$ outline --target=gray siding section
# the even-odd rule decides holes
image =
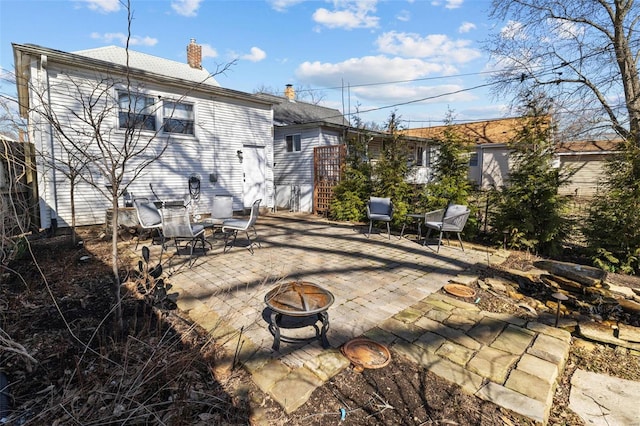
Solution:
[[[482,169],[481,178],[481,182],[476,182],[481,184],[482,189],[500,188],[507,183],[509,172],[510,163],[509,156],[509,150],[506,148],[489,148],[480,150],[479,159],[479,164]]]
[[[593,154],[589,155],[582,155],[560,156],[560,167],[564,170],[570,170],[575,173],[571,178],[569,184],[560,188],[559,193],[566,195],[574,195],[578,197],[584,197],[588,198],[596,195],[602,180],[605,175],[604,167],[606,163],[607,159],[606,155],[598,154]]]
[[[277,199],[275,204],[279,208],[291,208],[305,212],[313,212],[313,163],[314,147],[336,145],[341,144],[341,132],[318,127],[302,129],[291,126],[290,127],[275,128],[274,141],[274,170]],[[301,134],[301,152],[286,152],[286,135]],[[291,205],[291,193],[292,189],[300,194],[297,205]]]

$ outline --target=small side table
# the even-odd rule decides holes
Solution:
[[[422,240],[421,228],[424,218],[424,213],[414,213],[412,214],[406,214],[401,233],[399,238],[401,239],[403,235],[407,223],[417,223],[418,240]]]

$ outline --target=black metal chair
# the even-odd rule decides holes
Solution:
[[[147,198],[135,198],[133,202],[141,230],[149,230],[152,237],[152,242],[155,241],[153,234],[154,231],[158,233],[159,242],[162,242],[162,216],[156,205]],[[136,248],[137,250],[140,239],[139,237],[136,243]]]
[[[161,254],[161,260],[168,240],[173,240],[178,255],[181,248],[180,243],[186,241],[187,245],[190,249],[189,267],[191,267],[193,262],[193,255],[196,244],[200,242],[202,246],[203,254],[206,254],[205,244],[212,245],[205,238],[204,226],[199,224],[190,224],[189,215],[187,208],[183,206],[179,206],[169,207],[165,206],[161,210],[162,217],[163,243]]]

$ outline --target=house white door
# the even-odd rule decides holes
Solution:
[[[243,145],[243,173],[244,177],[243,192],[244,207],[249,208],[256,199],[262,199],[262,205],[266,205],[267,201],[265,197],[266,195],[266,161],[265,148],[260,146]]]

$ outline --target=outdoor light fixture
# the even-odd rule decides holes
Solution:
[[[237,155],[240,161],[244,160],[243,159],[243,151],[241,150],[237,150]]]

